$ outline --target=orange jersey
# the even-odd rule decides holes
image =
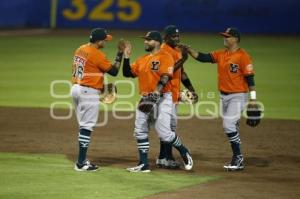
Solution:
[[[171,92],[172,90],[173,102],[178,102],[179,96],[180,91],[181,79],[182,68],[180,68],[175,71],[174,71],[172,80],[171,81],[172,87]],[[161,49],[165,51],[166,52],[171,55],[175,63],[182,58],[182,56],[181,51],[177,48],[173,48],[168,45],[165,42],[163,45],[162,43]]]
[[[112,66],[111,62],[107,59],[104,53],[94,47],[87,44],[81,46],[75,51],[73,65],[73,69],[72,83],[90,87],[97,89],[102,89],[103,87],[104,73],[110,70],[111,66]]]
[[[167,53],[161,50],[160,51],[153,55],[152,54],[148,54],[140,57],[131,65],[131,70],[134,75],[138,77],[139,85],[139,90],[141,95],[145,95],[150,92],[153,92],[156,88],[161,76],[163,75],[167,75],[171,77],[173,76],[174,62],[171,56]],[[168,82],[165,86],[162,91],[163,93],[167,92],[171,92],[171,87],[172,87],[170,82]]]
[[[244,77],[248,75],[254,74],[254,72],[251,58],[247,52],[243,49],[239,49],[232,53],[225,49],[216,51],[210,53],[215,63],[219,64],[218,65],[218,86],[220,91],[231,93],[248,92],[248,85]]]

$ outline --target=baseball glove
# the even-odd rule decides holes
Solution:
[[[257,127],[255,126],[259,125],[261,118],[261,110],[260,110],[258,105],[257,104],[253,104],[249,103],[247,107],[247,108],[246,112],[247,116],[246,124],[250,126],[251,127]]]
[[[160,94],[156,93],[150,93],[147,95],[142,97],[139,103],[138,108],[140,111],[145,113],[148,114],[152,111],[155,105],[159,102],[160,98]]]
[[[187,104],[194,104],[198,102],[198,95],[194,92],[192,92],[188,90],[184,90],[180,91],[180,101]]]
[[[116,99],[117,90],[116,86],[112,83],[108,83],[110,84],[105,84],[102,90],[101,91],[100,98],[100,102],[107,104],[109,104],[113,103]]]

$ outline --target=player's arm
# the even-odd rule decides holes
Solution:
[[[259,125],[261,118],[261,110],[259,105],[256,100],[256,90],[254,78],[254,72],[251,58],[248,54],[244,54],[240,59],[241,59],[241,70],[244,75],[245,80],[248,86],[249,92],[249,99],[250,97],[249,103],[247,106],[246,113],[247,117],[246,124],[252,127]]]
[[[245,79],[248,85],[250,96],[250,101],[256,101],[256,91],[254,78],[254,74],[249,75],[245,76]]]
[[[158,82],[155,90],[154,93],[161,93],[162,90],[168,82],[172,77],[174,72],[174,63],[173,58],[169,55],[165,55],[163,58],[162,56],[160,62],[161,60],[160,75],[160,80]]]
[[[253,66],[251,56],[246,53],[244,54],[242,54],[241,58],[240,56],[241,64],[240,62],[241,71],[243,75],[248,86],[249,93],[250,98],[250,102],[254,102],[255,104],[256,98],[256,91],[254,78],[254,74],[255,74]]]
[[[200,62],[205,62],[214,63],[214,61],[210,53],[206,53],[198,52],[193,49],[190,47],[187,49],[189,54],[195,59]]]
[[[160,62],[160,68],[158,72],[160,76],[160,78],[156,86],[156,88],[141,99],[138,106],[138,109],[142,112],[149,114],[157,104],[159,101],[162,90],[168,82],[169,80],[172,76],[174,67],[173,68],[174,63],[173,58],[169,55],[167,53],[167,56],[161,57]]]
[[[195,92],[195,90],[187,74],[186,72],[185,74],[184,70],[181,75],[181,81],[182,83],[185,87],[186,88],[190,91],[193,92]]]
[[[161,92],[164,87],[168,82],[170,78],[170,76],[166,74],[165,74],[161,76],[159,81],[154,92],[155,93],[161,93]]]
[[[120,68],[123,55],[123,52],[118,52],[116,56],[114,64],[112,64],[111,68],[108,72],[107,70],[107,73],[113,76],[117,76]]]
[[[181,50],[182,58],[175,63],[174,68],[174,72],[176,72],[179,68],[183,68],[183,64],[185,63],[188,58],[188,53],[186,49],[185,48],[181,48]]]
[[[126,77],[130,77],[134,78],[136,77],[132,72],[130,64],[130,59],[128,58],[124,58],[123,65],[123,76]]]
[[[194,88],[187,74],[187,73],[184,72],[184,70],[182,70],[181,79],[182,84],[190,91],[192,95],[191,94],[191,99],[193,103],[197,103],[198,101],[198,97],[197,93],[196,93]]]
[[[250,95],[250,101],[248,105],[247,104],[247,109],[246,113],[247,117],[246,124],[250,126],[251,127],[255,127],[260,124],[261,116],[261,110],[259,105],[256,100],[256,92],[254,78],[254,74],[249,75],[245,76],[246,81],[248,85]]]
[[[123,76],[126,77],[130,77],[134,78],[136,77],[132,72],[130,62],[131,48],[132,50],[131,44],[128,42],[126,42],[124,52],[123,70]]]
[[[114,64],[112,64],[111,68],[107,73],[113,76],[117,76],[118,73],[121,65],[122,57],[123,59],[123,54],[125,46],[125,41],[121,39],[118,43],[118,50],[115,60]]]
[[[191,48],[190,46],[181,44],[182,48],[185,48],[187,50],[188,54],[190,54],[192,57],[200,62],[207,62],[214,63],[214,60],[211,54],[209,53],[205,53],[199,52]]]

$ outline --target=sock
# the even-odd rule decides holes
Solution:
[[[145,139],[137,140],[138,149],[139,153],[140,160],[139,164],[149,165],[148,164],[148,155],[149,149],[150,145],[149,147],[149,142],[148,138]]]
[[[171,144],[180,152],[181,156],[185,156],[185,155],[188,151],[186,147],[182,144],[180,138],[176,135],[174,139],[170,144]]]
[[[80,129],[79,135],[78,138],[79,144],[79,148],[78,163],[80,164],[84,164],[82,163],[86,160],[86,156],[88,148],[90,141],[90,139],[91,131],[84,129]]]
[[[165,146],[166,156],[167,160],[175,160],[172,153],[172,146],[173,148],[172,143],[165,142]]]
[[[157,159],[162,159],[166,158],[166,147],[165,142],[164,142],[160,140],[160,149],[159,158]]]
[[[240,138],[238,132],[231,132],[233,133],[228,133],[227,135],[229,139],[231,146],[234,157],[235,156],[241,155],[241,152],[240,147],[241,143]]]

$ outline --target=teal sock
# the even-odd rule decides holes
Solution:
[[[188,151],[188,150],[181,142],[180,138],[176,135],[174,139],[171,143],[179,152],[181,155],[181,156],[185,156],[185,155]]]
[[[80,164],[84,164],[82,163],[86,160],[86,156],[88,148],[90,141],[90,139],[91,131],[84,129],[80,129],[79,135],[78,138],[79,144],[79,148],[78,163]]]
[[[172,147],[173,147],[171,143],[165,142],[165,146],[166,156],[167,160],[175,160],[172,153]]]
[[[160,148],[159,159],[163,159],[166,158],[166,146],[165,142],[164,142],[160,140]]]
[[[235,156],[241,155],[240,143],[241,143],[240,139],[239,134],[238,132],[231,132],[233,133],[228,133],[227,135],[230,142],[233,154]]]
[[[140,160],[139,164],[143,164],[148,165],[148,157],[149,147],[150,147],[148,138],[145,139],[137,140],[138,149],[140,158]]]

